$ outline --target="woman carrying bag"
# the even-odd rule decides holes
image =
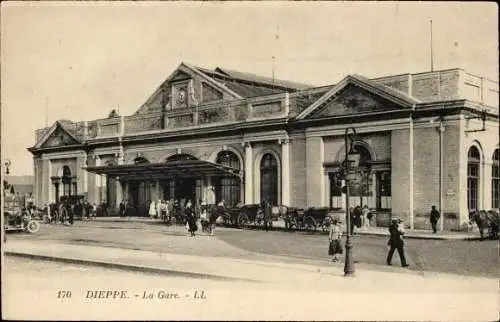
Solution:
[[[337,262],[339,260],[338,255],[342,254],[343,253],[343,249],[341,240],[342,236],[342,232],[339,223],[338,219],[333,219],[333,221],[331,225],[330,224],[329,239],[329,246],[328,255],[333,256],[332,260],[333,262]]]

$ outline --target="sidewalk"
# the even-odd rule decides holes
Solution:
[[[17,256],[91,266],[98,266],[159,275],[154,289],[176,290],[173,277],[202,278],[197,285],[203,285],[204,281],[215,280],[221,283],[207,288],[199,287],[207,293],[209,298],[203,302],[115,302],[107,304],[115,317],[134,307],[132,313],[140,312],[142,319],[198,319],[298,320],[368,320],[372,319],[391,320],[493,320],[498,318],[498,279],[480,278],[446,274],[415,274],[373,271],[358,268],[354,277],[347,278],[343,276],[343,265],[319,266],[268,261],[219,258],[130,250],[96,246],[70,245],[41,241],[34,242],[17,240],[10,240],[2,247],[6,255]],[[95,311],[95,301],[65,301],[48,309],[56,313],[62,304],[67,309],[86,313]],[[101,288],[119,283],[119,288],[139,292],[148,287],[136,288],[138,278],[127,281],[110,279],[99,284]],[[50,285],[57,285],[61,283],[56,277]],[[480,306],[472,305],[476,301],[482,301]],[[123,318],[130,319],[132,315],[128,313]],[[205,243],[205,239],[199,239],[199,243]]]
[[[475,232],[466,233],[464,232],[442,231],[435,234],[428,230],[406,230],[405,238],[412,239],[446,240],[479,240],[480,238],[479,233]],[[159,220],[146,217],[96,217],[94,221],[115,222],[142,222],[149,223],[157,221],[159,224]],[[358,235],[379,236],[389,236],[388,228],[384,227],[366,227],[368,228],[363,228],[357,231],[354,237]],[[284,221],[279,220],[273,222],[273,229],[280,230],[286,230]],[[317,233],[325,233],[318,229],[317,228]],[[342,230],[346,230],[344,226]]]
[[[420,274],[408,272],[383,272],[357,268],[355,280],[343,277],[343,263],[334,263],[330,266],[324,266],[256,260],[250,260],[175,254],[163,252],[156,252],[83,245],[73,245],[51,242],[39,241],[35,243],[28,241],[10,240],[3,246],[4,255],[19,256],[35,259],[59,261],[76,264],[101,266],[111,268],[187,277],[265,283],[288,284],[292,282],[294,287],[308,287],[317,282],[328,289],[334,286],[336,290],[347,289],[354,291],[388,291],[406,290],[432,292],[497,292],[497,279],[464,276],[440,273],[430,273]],[[199,243],[206,242],[200,238]]]

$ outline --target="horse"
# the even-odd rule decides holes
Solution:
[[[499,233],[500,217],[498,211],[494,210],[484,211],[485,210],[477,211],[477,210],[469,213],[469,224],[475,222],[478,227],[481,236],[481,240],[484,240],[484,229],[487,228],[489,229],[488,237],[492,239],[499,239]]]

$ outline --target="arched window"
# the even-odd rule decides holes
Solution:
[[[71,196],[72,194],[72,189],[73,185],[71,171],[69,167],[70,166],[65,165],[62,169],[62,174],[61,181],[63,185],[63,191],[62,196]]]
[[[261,201],[267,201],[274,205],[278,205],[278,166],[276,158],[272,154],[268,153],[262,157],[260,165],[260,195]]]
[[[240,178],[232,176],[228,177],[218,177],[214,179],[215,193],[216,201],[225,200],[226,205],[233,206],[237,204],[241,201],[241,182]],[[222,151],[217,155],[216,163],[239,170],[241,167],[239,159],[236,154],[230,151]]]
[[[493,154],[492,161],[493,159],[492,170],[492,179],[491,183],[492,187],[491,186],[492,192],[492,208],[497,209],[499,208],[500,180],[499,162],[500,158],[499,153],[499,149],[496,149]]]
[[[471,146],[468,152],[468,161],[467,174],[468,180],[467,184],[468,194],[468,207],[469,211],[477,210],[478,206],[478,197],[479,175],[480,153],[476,146]]]
[[[166,159],[166,162],[185,161],[188,160],[195,160],[197,159],[193,156],[189,154],[182,153],[180,154],[176,154],[171,156]]]

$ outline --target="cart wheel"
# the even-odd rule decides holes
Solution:
[[[315,231],[317,226],[316,225],[314,218],[310,216],[309,216],[305,218],[305,230],[308,231]]]
[[[245,229],[248,228],[249,224],[249,220],[247,215],[245,213],[241,213],[238,217],[238,224],[239,228]]]
[[[27,224],[26,228],[29,233],[37,233],[40,229],[40,224],[35,220],[30,220]]]

